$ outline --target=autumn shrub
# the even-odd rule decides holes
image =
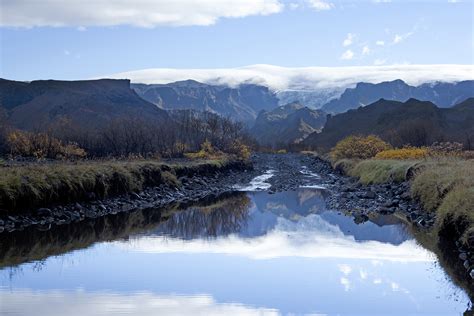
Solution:
[[[391,148],[391,146],[378,137],[373,135],[370,135],[365,137],[361,136],[350,136],[345,138],[337,143],[335,147],[331,150],[330,154],[331,160],[336,161],[342,159],[367,159],[375,157],[378,153]]]
[[[207,140],[201,144],[201,148],[198,152],[186,153],[184,154],[186,158],[193,159],[219,159],[225,156],[225,154],[220,151],[216,148]]]
[[[382,151],[376,154],[375,159],[395,159],[406,160],[408,159],[413,160],[426,158],[428,156],[429,152],[428,148],[424,147],[403,147],[405,148],[394,149],[390,149]]]
[[[463,150],[463,144],[455,142],[434,142],[429,148],[429,155],[432,157],[446,157],[444,156],[458,157],[462,156]]]
[[[64,143],[58,139],[50,136],[45,133],[34,133],[16,130],[13,130],[7,136],[7,144],[8,150],[12,156],[31,157],[39,159],[47,158],[56,159],[71,159],[84,158],[86,154],[85,150],[81,148],[76,144],[71,142],[69,143]]]
[[[238,140],[234,140],[231,144],[229,149],[225,151],[241,159],[245,160],[249,159],[251,154],[251,150],[249,146],[245,145],[242,141]]]

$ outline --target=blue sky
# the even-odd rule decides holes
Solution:
[[[470,65],[474,64],[473,23],[473,2],[431,1],[332,1],[304,0],[299,1],[253,0],[233,1],[200,1],[176,0],[170,9],[170,0],[149,1],[139,0],[130,8],[130,1],[98,0],[100,6],[93,6],[94,1],[64,1],[62,6],[51,0],[24,0],[20,1],[2,0],[0,77],[18,80],[49,79],[80,79],[146,68],[227,68],[258,64],[269,64],[288,67],[323,66],[357,66],[407,64],[461,64]],[[158,18],[152,13],[163,13]]]

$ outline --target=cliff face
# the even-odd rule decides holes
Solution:
[[[253,123],[256,118],[258,113],[262,110],[270,110],[278,107],[278,98],[267,87],[251,84],[243,84],[235,88],[226,86],[205,84],[192,80],[187,80],[165,84],[132,84],[132,88],[144,99],[164,109],[170,110],[187,109],[202,111],[208,111],[225,117],[229,117],[237,121],[241,121],[247,123]]]
[[[263,111],[258,116],[254,126],[251,130],[253,136],[263,145],[268,145],[273,146],[279,144],[287,144],[298,143],[304,140],[310,133],[318,132],[322,129],[326,121],[326,113],[320,110],[314,110],[295,102],[277,108],[269,112]]]
[[[160,121],[167,117],[167,113],[156,106],[142,99],[131,89],[129,80],[114,80],[108,79],[81,81],[66,81],[46,80],[34,81],[29,83],[5,80],[1,79],[0,84],[0,106],[7,114],[9,123],[18,128],[29,130],[45,128],[50,124],[61,118],[67,118],[78,125],[88,128],[99,127],[111,120],[124,117],[136,117],[153,120]]]

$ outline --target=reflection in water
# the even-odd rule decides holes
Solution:
[[[395,216],[375,217],[357,226],[352,217],[326,210],[324,205],[325,190],[302,188],[296,192],[269,194],[265,192],[239,193],[208,204],[195,205],[179,211],[179,206],[166,210],[146,210],[112,216],[74,225],[63,226],[49,232],[26,231],[1,240],[1,266],[10,266],[32,260],[45,259],[39,269],[33,269],[34,263],[20,265],[21,273],[11,275],[11,269],[0,269],[0,314],[14,311],[24,315],[35,315],[36,310],[48,315],[130,314],[254,314],[299,313],[384,314],[388,311],[397,314],[420,313],[433,315],[464,312],[469,301],[468,297],[451,283],[439,266],[433,253],[419,246],[405,225]]]
[[[82,291],[60,291],[34,292],[30,290],[23,290],[14,292],[0,291],[2,302],[0,310],[12,315],[46,315],[50,316],[81,315],[93,316],[114,315],[126,313],[143,316],[172,315],[278,315],[277,311],[263,308],[253,308],[234,303],[219,304],[210,295],[189,296],[167,295],[156,295],[152,293],[139,293],[127,295],[108,293],[89,293]]]

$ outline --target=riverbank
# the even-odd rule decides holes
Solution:
[[[4,167],[0,176],[0,198],[2,211],[0,215],[0,232],[4,231],[9,232],[34,226],[40,230],[47,230],[53,225],[61,225],[120,212],[124,212],[139,208],[160,207],[178,202],[183,203],[196,201],[230,191],[235,183],[248,182],[254,175],[251,163],[240,160],[223,160],[165,162],[155,161],[100,162],[69,164],[65,163]]]
[[[401,199],[410,199],[418,202],[422,207],[423,214],[408,215],[408,219],[414,219],[416,224],[432,229],[441,249],[445,249],[451,253],[456,250],[455,254],[470,277],[474,280],[474,161],[470,160],[451,158],[442,158],[438,159],[410,160],[384,160],[372,159],[359,161],[351,160],[342,160],[334,163],[334,168],[344,174],[358,179],[360,183],[371,188],[390,187],[391,191],[384,194],[401,193],[394,197],[393,201],[398,203]],[[397,192],[398,188],[404,189]]]

